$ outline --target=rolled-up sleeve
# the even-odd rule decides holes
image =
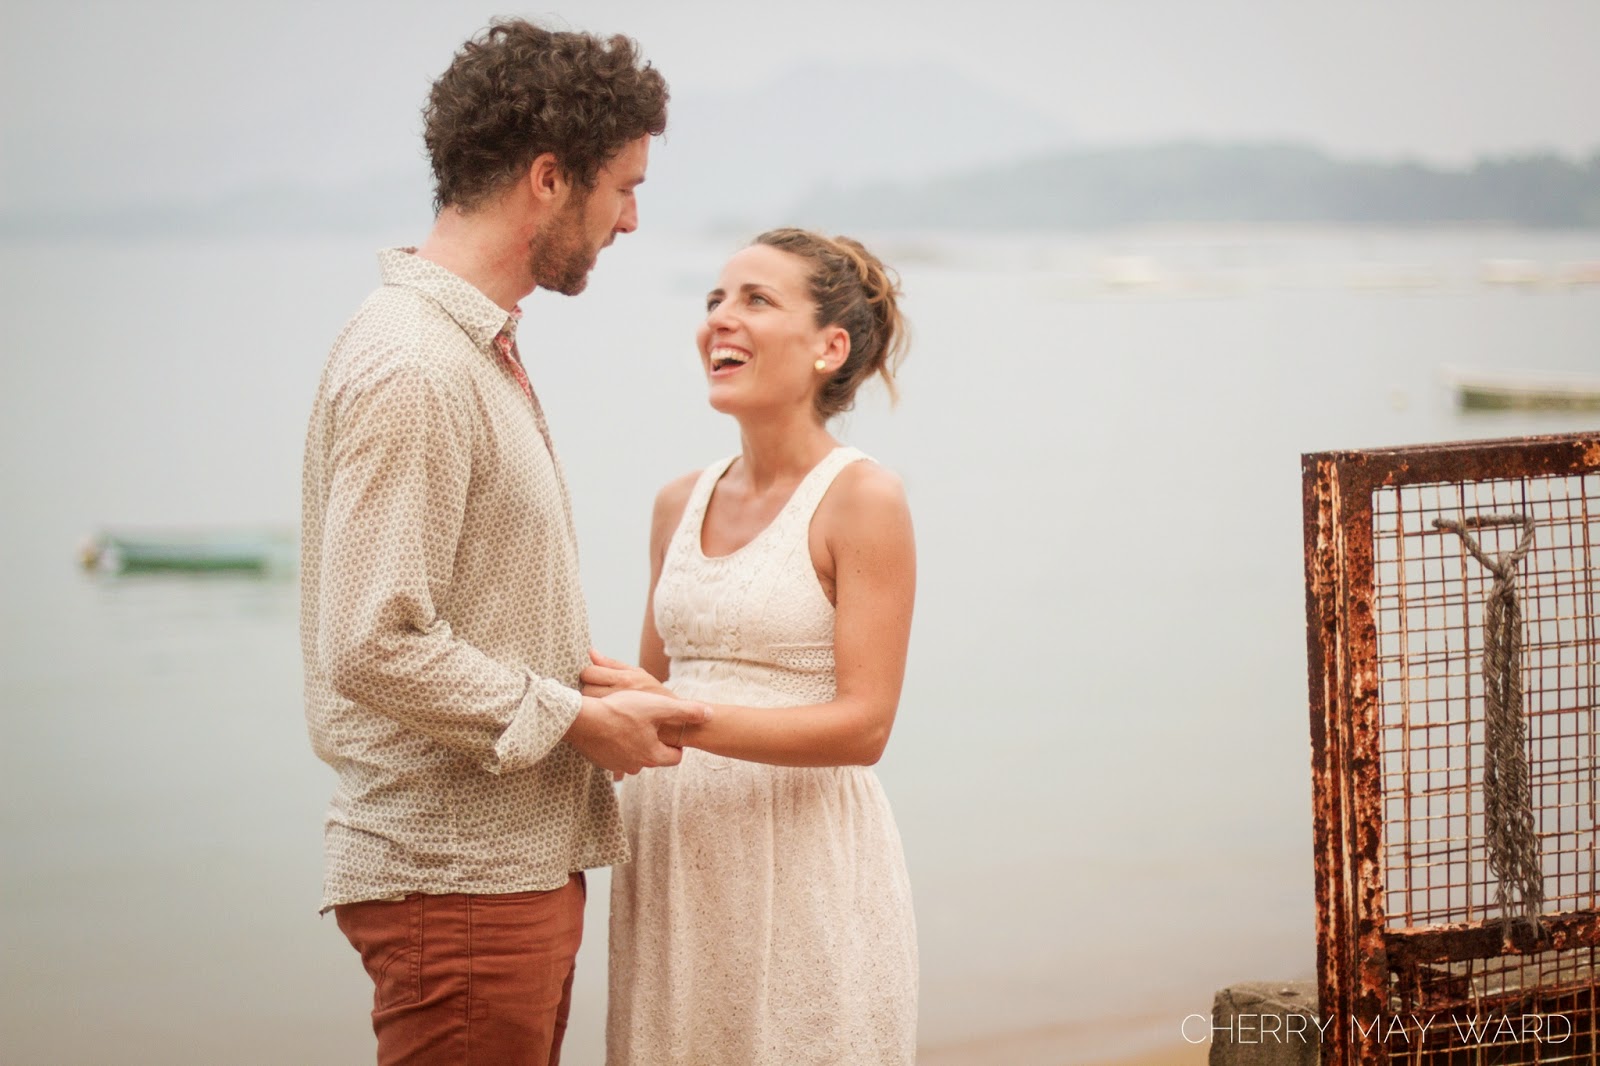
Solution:
[[[544,891],[565,884],[571,871],[626,859],[628,852],[611,777],[562,740],[580,710],[579,679],[591,646],[569,490],[532,384],[510,364],[499,338],[514,337],[519,317],[458,276],[407,249],[379,252],[382,280],[336,338],[322,371],[307,426],[302,470],[301,637],[307,727],[313,750],[338,776],[326,818],[324,906],[423,893]]]
[[[328,492],[322,534],[317,646],[331,689],[346,698],[446,747],[475,757],[487,771],[498,773],[539,762],[561,738],[577,714],[582,698],[572,687],[522,666],[499,661],[454,633],[447,615],[471,492],[478,430],[472,399],[429,367],[403,364],[336,397],[332,412]]]

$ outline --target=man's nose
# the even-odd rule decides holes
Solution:
[[[638,228],[638,210],[636,200],[630,196],[621,214],[615,227],[615,233],[632,233]]]

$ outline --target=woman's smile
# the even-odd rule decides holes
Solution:
[[[719,345],[712,348],[708,355],[711,375],[716,376],[730,374],[740,369],[752,359],[751,354],[743,349],[725,345]]]

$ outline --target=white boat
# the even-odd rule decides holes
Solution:
[[[1480,279],[1486,284],[1516,286],[1534,286],[1544,284],[1549,280],[1549,276],[1543,267],[1536,260],[1501,258],[1483,260],[1480,269]]]

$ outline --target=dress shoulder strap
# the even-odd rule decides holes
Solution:
[[[705,513],[716,484],[738,456],[734,454],[716,461],[704,469],[696,480],[685,506],[684,512],[669,544],[669,554],[688,538],[693,537],[692,543],[698,543]]]
[[[851,463],[871,458],[863,452],[851,446],[839,446],[822,459],[806,476],[798,486],[784,510],[786,519],[799,522],[803,526],[808,526],[823,497],[841,472]]]

